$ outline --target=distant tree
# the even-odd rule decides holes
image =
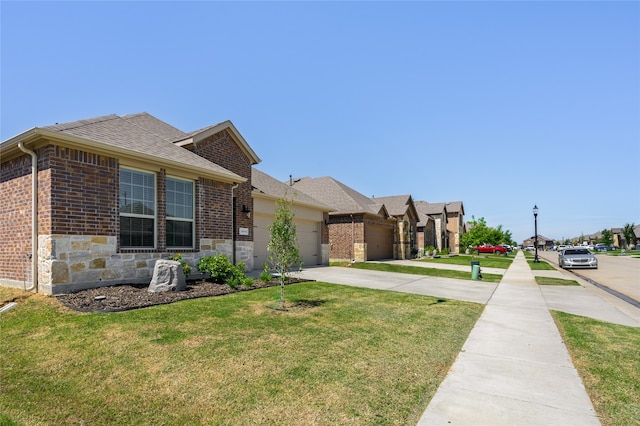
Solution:
[[[512,239],[512,235],[510,231],[506,231],[502,229],[502,225],[500,225],[495,228],[488,227],[484,218],[482,217],[476,220],[472,215],[472,219],[469,223],[469,230],[461,236],[461,246],[466,248],[470,246],[474,246],[486,243],[494,245],[503,244],[509,244],[514,245]]]
[[[613,243],[613,235],[612,231],[608,229],[605,229],[601,231],[601,242],[605,244],[606,245],[612,245]]]
[[[297,264],[299,268],[303,265],[297,241],[296,228],[294,221],[294,214],[292,208],[292,200],[281,198],[276,201],[276,208],[273,222],[269,227],[270,235],[270,239],[267,245],[268,252],[265,270],[273,269],[279,274],[280,286],[280,309],[285,310],[285,283],[292,268]]]
[[[635,247],[636,242],[637,238],[634,228],[635,228],[635,224],[634,223],[628,224],[628,223],[624,225],[622,232],[625,238],[626,242],[627,248],[631,248]]]

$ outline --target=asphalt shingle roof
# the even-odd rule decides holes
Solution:
[[[140,113],[126,116],[110,115],[72,122],[43,127],[44,129],[93,141],[149,156],[154,156],[171,162],[188,164],[213,173],[226,175],[231,178],[239,178],[239,181],[244,181],[242,177],[183,148],[177,146],[171,143],[175,140],[186,138],[187,134],[146,113]]]
[[[446,203],[430,203],[423,201],[415,201],[414,203],[418,211],[428,215],[439,215],[444,213],[446,208]]]
[[[372,201],[377,203],[384,204],[389,214],[393,216],[398,216],[406,214],[410,206],[411,195],[399,195],[397,196],[392,196],[378,197],[372,198]]]
[[[325,176],[326,177],[314,178],[307,177],[294,180],[293,187],[320,201],[335,210],[332,214],[341,214],[368,213],[379,214],[382,207],[380,203],[376,203],[364,195],[347,186],[331,177]]]
[[[254,189],[264,194],[278,198],[285,198],[293,199],[294,203],[303,203],[309,205],[316,206],[326,211],[332,210],[329,206],[302,192],[282,182],[259,170],[252,168],[252,178],[251,182]]]

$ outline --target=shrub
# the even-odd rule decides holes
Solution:
[[[270,282],[272,279],[273,278],[271,273],[268,271],[266,270],[262,272],[261,273],[259,277],[260,280],[266,283]]]
[[[245,276],[245,265],[243,262],[239,262],[234,266],[225,255],[220,254],[213,256],[209,256],[201,258],[198,267],[199,271],[203,273],[209,274],[211,281],[218,283],[227,283],[231,288],[235,289],[241,285],[249,287],[253,285],[253,279]]]
[[[192,267],[183,260],[182,255],[181,253],[175,253],[171,260],[179,262],[181,264],[185,278],[189,278],[188,277],[192,270]]]
[[[226,283],[229,279],[233,277],[234,271],[236,268],[229,260],[226,256],[222,254],[212,256],[208,256],[201,258],[198,265],[198,269],[201,273],[209,275],[211,280],[216,283]],[[244,268],[241,273],[244,275]]]
[[[446,248],[444,249],[439,253],[442,255],[448,255],[450,251],[448,250],[450,249]]]

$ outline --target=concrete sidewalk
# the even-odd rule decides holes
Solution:
[[[454,364],[421,418],[418,425],[596,425],[600,424],[593,407],[552,318],[542,293],[522,253],[519,253],[490,298],[483,313],[470,334]]]

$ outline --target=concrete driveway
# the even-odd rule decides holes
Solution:
[[[485,304],[497,287],[497,283],[424,276],[410,274],[354,269],[346,267],[337,267],[321,266],[308,268],[299,273],[295,274],[296,277],[332,283],[384,290],[412,293]]]
[[[301,278],[338,284],[392,291],[406,292],[450,299],[486,304],[492,296],[498,285],[497,283],[415,275],[411,274],[354,269],[343,267],[319,266],[307,268],[295,275]],[[622,325],[640,327],[640,309],[623,301],[587,282],[578,278],[579,286],[538,286],[549,309],[570,313]],[[460,270],[470,270],[467,266],[438,264],[409,261],[391,261],[387,263]],[[536,275],[569,279],[576,279],[575,275],[569,278],[566,271],[552,270],[554,271],[528,271]],[[488,273],[505,274],[505,269],[489,268],[482,267],[482,272]]]

